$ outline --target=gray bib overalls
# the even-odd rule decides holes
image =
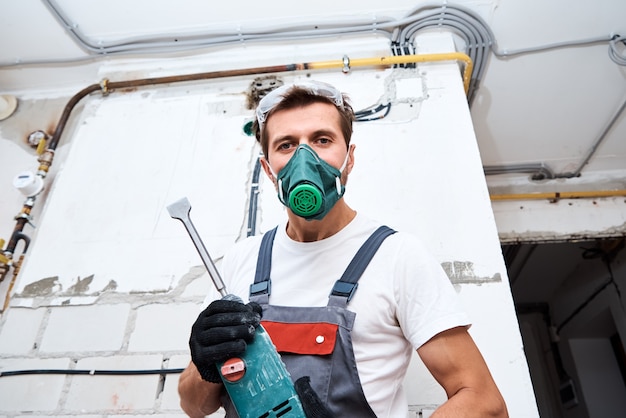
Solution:
[[[272,245],[276,229],[267,232],[264,236],[260,247],[254,284],[250,287],[250,300],[259,303],[263,309],[263,326],[269,334],[289,372],[293,381],[303,376],[310,376],[311,385],[320,398],[337,417],[353,416],[358,417],[376,417],[365,397],[358,374],[350,332],[353,327],[356,314],[348,310],[347,306],[357,287],[357,282],[384,239],[396,231],[382,225],[365,242],[352,260],[340,279],[336,282],[329,297],[328,305],[324,307],[297,307],[275,306],[269,304]],[[228,418],[238,417],[229,399],[223,399]]]

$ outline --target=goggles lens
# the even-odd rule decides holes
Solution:
[[[256,110],[256,115],[260,129],[263,129],[268,113],[282,101],[285,95],[291,88],[295,87],[304,89],[315,95],[325,97],[333,101],[336,106],[343,108],[343,98],[341,92],[331,85],[323,82],[315,81],[306,81],[288,85],[284,85],[273,90],[261,99]]]

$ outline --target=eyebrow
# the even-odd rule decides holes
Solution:
[[[313,138],[323,136],[333,137],[334,138],[341,135],[343,133],[325,129],[320,129],[315,131],[311,135]],[[297,138],[293,135],[288,134],[286,135],[280,136],[271,140],[269,144],[274,144],[282,141],[291,140]]]

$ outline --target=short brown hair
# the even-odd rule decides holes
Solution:
[[[339,106],[330,98],[316,93],[304,87],[295,85],[290,88],[282,95],[282,99],[265,115],[266,121],[275,111],[290,109],[307,106],[316,103],[325,103],[332,104],[339,111],[341,130],[348,148],[353,130],[352,124],[355,119],[354,111],[349,102],[348,96],[342,93],[343,105]],[[267,156],[269,144],[265,128],[261,129],[258,119],[255,118],[252,129],[258,142],[260,143],[264,155]]]

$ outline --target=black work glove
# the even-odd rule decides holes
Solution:
[[[259,326],[262,313],[261,306],[253,302],[246,305],[237,301],[221,299],[212,302],[198,317],[192,327],[189,343],[192,360],[204,380],[215,383],[222,383],[216,364],[243,353],[248,345],[254,338],[256,328]]]
[[[307,418],[334,418],[333,414],[321,400],[313,389],[310,384],[310,376],[304,376],[296,380],[294,386],[302,405]]]

